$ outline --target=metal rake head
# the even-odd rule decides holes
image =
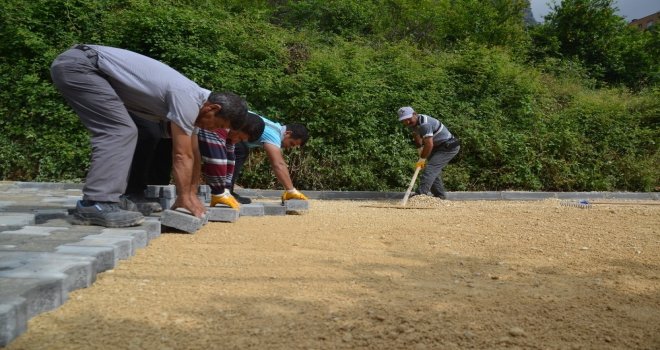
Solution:
[[[587,200],[581,200],[577,201],[561,201],[559,205],[564,206],[575,207],[583,209],[587,209],[592,207],[592,204]]]

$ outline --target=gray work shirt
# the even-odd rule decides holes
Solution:
[[[438,120],[427,115],[422,114],[418,114],[418,121],[417,125],[413,126],[414,129],[422,139],[428,137],[433,137],[433,142],[435,146],[446,141],[453,137],[450,131]]]
[[[188,135],[192,134],[199,111],[210,95],[210,91],[202,88],[172,68],[161,62],[134,52],[117,48],[95,45],[86,45],[98,52],[98,66],[101,71],[106,74],[109,82],[123,102],[129,112],[139,117],[155,121],[168,120],[182,128]]]

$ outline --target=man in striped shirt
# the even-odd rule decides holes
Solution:
[[[424,168],[416,194],[430,194],[435,197],[442,199],[446,199],[446,193],[442,177],[442,170],[458,153],[460,149],[460,142],[448,129],[443,123],[436,119],[424,114],[417,114],[412,107],[401,107],[397,112],[398,120],[404,125],[412,129],[415,142],[418,147],[421,147],[420,157],[415,167]]]
[[[282,125],[248,110],[246,123],[253,125],[257,124],[253,119],[262,120],[265,126],[258,138],[242,142],[240,134],[234,130],[230,130],[226,137],[236,148],[242,147],[247,150],[233,155],[235,159],[233,164],[234,168],[231,185],[225,185],[225,189],[229,188],[229,193],[225,193],[222,197],[216,195],[212,196],[211,206],[218,204],[226,204],[234,208],[238,209],[240,205],[233,193],[233,185],[238,178],[242,169],[242,165],[248,156],[250,148],[262,147],[267,155],[272,169],[277,179],[284,188],[284,192],[281,197],[283,201],[293,199],[307,200],[306,196],[295,188],[291,179],[287,165],[282,154],[282,149],[287,149],[302,146],[308,141],[309,135],[306,127],[300,124],[292,124]],[[224,163],[225,159],[213,159],[212,155],[208,161],[212,163]],[[211,178],[214,174],[203,173],[205,178]],[[241,202],[246,203],[249,199],[241,196]],[[202,171],[209,171],[207,167]]]

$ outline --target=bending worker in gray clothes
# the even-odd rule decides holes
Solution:
[[[460,141],[438,120],[427,115],[417,114],[412,107],[401,107],[397,113],[399,121],[413,130],[416,147],[422,147],[420,158],[416,164],[416,167],[424,168],[416,194],[430,194],[435,197],[442,199],[446,199],[446,193],[442,179],[442,170],[456,155],[460,149]]]
[[[225,128],[240,129],[244,123],[248,105],[243,99],[233,93],[214,93],[202,88],[172,68],[158,61],[137,53],[117,48],[95,45],[76,45],[58,56],[51,65],[51,74],[54,84],[91,134],[92,153],[90,166],[83,189],[83,200],[78,202],[74,215],[74,223],[99,225],[109,227],[122,227],[138,225],[145,220],[140,212],[126,210],[136,207],[121,196],[125,191],[132,158],[136,147],[137,129],[129,114],[145,119],[170,121],[172,142],[173,170],[177,193],[177,198],[172,208],[185,208],[198,218],[205,214],[205,208],[196,195],[200,174],[200,160],[196,137],[192,136],[194,127],[209,129]]]

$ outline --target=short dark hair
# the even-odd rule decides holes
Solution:
[[[231,92],[212,92],[208,98],[208,102],[219,105],[222,107],[216,115],[216,117],[224,118],[229,120],[231,128],[236,130],[241,128],[246,123],[247,107],[247,102],[239,96]]]
[[[309,140],[310,136],[307,129],[304,125],[296,123],[291,123],[293,124],[287,124],[286,127],[286,131],[291,131],[291,138],[301,140],[301,146],[304,146],[308,140]]]
[[[238,130],[244,132],[248,135],[248,142],[254,142],[258,140],[263,135],[265,128],[265,123],[263,119],[257,114],[253,112],[248,111],[245,118],[245,122],[243,126]]]

